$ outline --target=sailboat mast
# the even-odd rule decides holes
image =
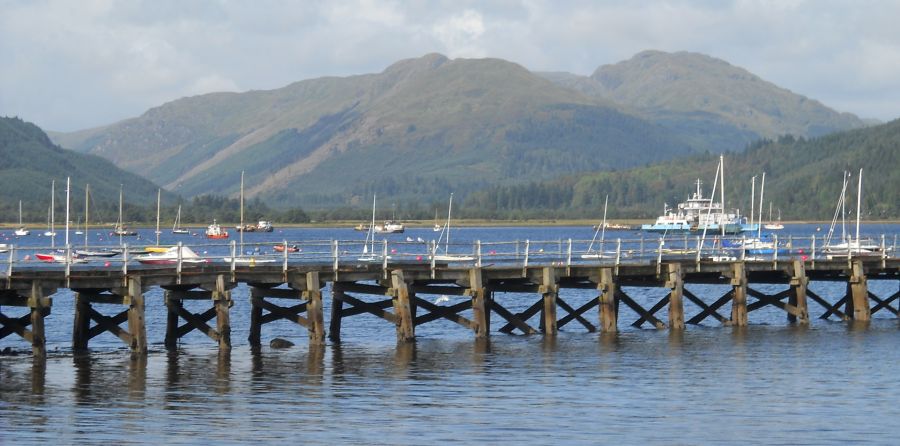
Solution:
[[[720,172],[721,174],[720,195],[721,213],[719,217],[719,223],[721,230],[721,235],[724,236],[725,234],[725,221],[724,217],[725,211],[725,193],[724,170],[724,156],[720,154]]]
[[[23,201],[19,200],[19,225],[21,228],[22,224],[22,202]]]
[[[159,246],[160,232],[160,211],[161,193],[161,189],[158,188],[157,206],[156,227],[156,245]]]
[[[759,212],[757,221],[758,231],[757,235],[757,239],[761,239],[762,219],[762,211],[764,199],[764,191],[766,172],[764,171],[762,175],[761,184],[761,189],[759,203]]]
[[[50,221],[51,243],[51,248],[55,248],[55,180],[52,180],[51,185],[51,204]]]
[[[750,224],[750,230],[752,231],[753,222],[755,215],[754,216],[755,206],[755,192],[756,176],[754,175],[751,182],[751,201]]]
[[[89,210],[89,185],[87,183],[85,193],[85,222],[84,239],[84,243],[85,247],[87,249],[89,232],[88,228]]]
[[[842,235],[841,240],[845,242],[847,238],[846,231],[846,211],[845,207],[846,203],[846,191],[848,184],[849,172],[845,171],[844,174],[844,180],[841,199],[841,207]]]
[[[862,168],[860,168],[858,182],[857,206],[856,219],[856,234],[857,250],[859,250],[860,242],[860,219],[861,213],[862,191]]]
[[[607,225],[607,219],[608,199],[608,195],[607,193],[605,200],[603,218],[601,229],[601,248],[604,241],[605,235],[605,229]]]
[[[65,245],[68,249],[69,243],[69,214],[70,208],[69,210],[70,200],[70,177],[67,177],[66,192],[66,210],[65,233]]]
[[[243,206],[244,202],[244,171],[241,172],[240,195],[240,227],[239,236],[240,250],[243,254],[244,220]]]
[[[116,230],[119,236],[119,245],[121,246],[123,243],[122,237],[124,232],[123,211],[123,186],[124,185],[120,184],[119,210],[119,216],[117,225]]]
[[[445,242],[445,251],[449,253],[450,230],[450,226],[452,207],[453,193],[451,192],[449,201],[448,210],[448,215],[446,227],[447,236]]]

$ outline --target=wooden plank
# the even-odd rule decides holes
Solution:
[[[863,262],[859,259],[854,259],[851,266],[852,274],[849,280],[851,299],[853,311],[852,312],[852,319],[859,321],[869,321],[871,317],[871,313],[868,300],[867,278],[865,274]]]
[[[547,267],[542,268],[542,279],[541,292],[543,303],[543,307],[542,311],[543,321],[542,326],[545,334],[555,334],[558,332],[557,321],[557,306],[558,286],[555,268]]]
[[[130,346],[133,353],[144,355],[148,353],[147,339],[145,321],[145,306],[140,277],[133,277],[128,279],[128,300],[130,303],[128,310],[128,331],[131,337],[131,341]]]
[[[218,335],[219,350],[229,350],[231,347],[230,307],[233,305],[230,288],[226,287],[225,276],[221,274],[216,277],[215,289],[212,294],[213,304],[216,314],[216,331]]]
[[[655,316],[655,314],[669,303],[671,296],[671,292],[657,302],[652,308],[646,312],[649,314]],[[639,313],[639,317],[636,321],[632,323],[632,326],[641,327],[643,323],[649,321],[643,314]],[[663,328],[666,326],[661,321],[657,320],[657,323],[650,321],[652,323],[658,328]],[[659,324],[663,326],[657,325]]]
[[[658,329],[666,328],[664,324],[660,321],[650,312],[649,312],[636,302],[620,289],[616,293],[617,300],[624,303],[641,316],[639,321],[644,320],[648,321]],[[631,324],[639,328],[641,324]],[[657,308],[661,308],[666,304],[662,304]]]
[[[29,296],[29,306],[31,310],[31,340],[33,356],[43,357],[46,356],[46,345],[44,323],[44,291],[39,280],[32,282],[31,294]]]
[[[556,297],[556,303],[565,310],[568,314],[557,323],[557,328],[561,328],[566,323],[572,320],[576,320],[580,323],[590,332],[594,332],[598,329],[582,316],[581,316],[585,310],[599,304],[596,299],[592,299],[586,304],[581,307],[577,310],[572,308],[568,303],[558,296]]]
[[[264,299],[265,289],[253,286],[250,286],[251,306],[250,325],[248,337],[248,341],[252,349],[257,349],[261,347],[261,328],[264,323],[262,320],[262,313],[263,309],[258,305],[259,301]]]
[[[599,302],[599,311],[600,331],[603,333],[613,333],[617,331],[617,315],[618,304],[616,300],[616,284],[614,280],[613,272],[612,268],[600,268],[598,283],[597,288],[600,293],[598,298]]]
[[[332,291],[331,312],[329,322],[329,328],[328,335],[329,339],[335,342],[339,342],[340,336],[343,308],[344,282],[332,282]]]
[[[307,311],[307,316],[311,324],[309,331],[309,341],[313,344],[324,344],[325,340],[325,333],[323,307],[321,292],[321,286],[319,273],[314,271],[306,273],[306,292],[308,300]]]
[[[527,309],[524,311],[514,315],[515,320],[511,320],[504,316],[504,318],[509,322],[499,329],[504,333],[511,333],[516,328],[522,328],[515,321],[517,320],[523,323],[527,322],[532,317],[542,309],[544,304],[543,299],[539,299]]]
[[[381,301],[373,302],[363,302],[367,305],[364,307],[354,307],[344,308],[342,311],[342,317],[348,317],[368,313],[371,308],[385,309],[393,307],[393,299],[386,299]]]
[[[107,332],[111,333],[116,336],[127,345],[131,346],[133,339],[132,335],[127,331],[121,328],[120,325],[128,320],[128,309],[124,310],[110,317],[100,313],[91,307],[88,311],[91,320],[97,322],[88,332],[88,339],[92,339],[101,334]]]
[[[719,322],[725,324],[729,320],[717,312],[719,308],[732,299],[733,295],[733,291],[730,291],[717,300],[712,305],[708,305],[692,293],[685,288],[683,291],[685,297],[686,297],[703,310],[685,323],[694,325],[701,323],[707,316],[712,316],[718,320]]]
[[[850,318],[847,314],[840,311],[840,307],[848,301],[848,296],[845,296],[838,300],[835,304],[831,305],[826,301],[808,290],[808,295],[823,306],[827,311],[820,316],[821,319],[826,319],[830,317],[830,315],[834,314],[841,318],[841,320],[850,320]]]
[[[190,290],[186,291],[174,290],[169,290],[166,292],[171,293],[173,298],[180,300],[211,300],[213,296],[213,292],[205,290]]]
[[[490,308],[486,302],[486,291],[483,285],[481,268],[474,268],[469,270],[469,289],[465,291],[471,294],[471,306],[473,313],[474,324],[473,329],[476,339],[481,339],[489,337],[490,325]]]
[[[89,336],[88,335],[90,328],[90,313],[91,305],[89,300],[80,292],[76,292],[74,295],[75,302],[74,306],[73,335],[72,340],[73,346],[73,350],[78,351],[88,350]]]
[[[390,296],[390,289],[386,287],[374,285],[362,284],[351,282],[342,282],[342,288],[344,292],[349,292],[374,295]]]
[[[397,332],[398,341],[402,342],[414,340],[415,335],[415,324],[414,315],[411,310],[410,304],[411,300],[407,284],[404,278],[404,274],[402,270],[395,270],[391,272],[391,279],[394,308],[394,314],[398,317]]]
[[[379,306],[362,301],[344,293],[340,300],[351,305],[367,313],[371,314],[395,324],[399,324],[399,318],[392,313],[382,310]],[[387,300],[387,304],[392,306],[392,300]],[[346,316],[348,311],[346,308],[343,312],[344,316]]]
[[[167,314],[166,333],[164,343],[167,349],[172,350],[176,349],[179,337],[178,333],[179,323],[179,316],[176,307],[180,307],[183,305],[181,300],[174,297],[171,290],[166,290],[164,294],[164,301],[167,308]]]
[[[807,292],[809,279],[807,278],[805,268],[805,261],[796,259],[792,261],[792,277],[790,281],[790,287],[789,304],[796,308],[796,314],[788,313],[788,322],[796,322],[805,325],[809,325],[809,320],[807,298]]]
[[[31,331],[26,328],[31,325],[31,312],[20,317],[16,318],[9,317],[0,312],[0,340],[12,334],[17,334],[25,340],[30,343],[32,339]]]
[[[733,293],[732,309],[731,314],[730,325],[741,327],[748,325],[747,294],[748,280],[747,280],[745,262],[736,262],[732,264],[732,271],[731,282]]]
[[[436,305],[424,299],[416,297],[415,302],[420,306],[429,311],[429,313],[421,316],[416,316],[416,326],[439,319],[443,318],[454,322],[461,325],[466,328],[475,330],[475,322],[458,314],[459,312],[472,308],[472,302],[468,300],[447,307]]]
[[[211,308],[200,314],[195,314],[188,311],[181,306],[173,307],[180,318],[181,317],[186,323],[178,327],[177,339],[195,330],[200,331],[214,341],[218,342],[219,335],[217,331],[205,323],[213,319],[216,315],[216,308]]]
[[[529,335],[537,333],[538,331],[531,327],[524,321],[520,319],[518,315],[515,315],[494,300],[492,299],[490,303],[491,310],[495,312],[503,318],[512,326],[521,330],[524,334]],[[539,308],[543,301],[538,301],[537,308]],[[501,331],[509,333],[513,330],[504,331],[501,327]]]
[[[885,300],[883,300],[879,297],[870,291],[869,290],[868,295],[870,299],[876,302],[876,304],[871,310],[871,315],[882,309],[885,309],[890,312],[896,316],[900,315],[897,309],[890,306],[890,303],[894,300],[899,296],[900,296],[900,292],[896,293],[892,296]]]
[[[449,295],[458,296],[467,295],[467,294],[471,288],[467,288],[456,286],[430,285],[414,284],[409,285],[409,291],[418,294]]]
[[[666,285],[670,290],[668,297],[669,302],[668,317],[668,325],[670,330],[682,330],[685,328],[683,303],[684,287],[683,273],[680,263],[669,263],[667,266],[667,280]]]
[[[747,294],[757,299],[757,301],[747,305],[748,312],[752,312],[769,305],[774,306],[786,311],[787,305],[782,301],[785,297],[789,297],[791,292],[790,289],[779,292],[774,295],[767,295],[749,287],[747,289]]]
[[[289,308],[282,307],[267,301],[262,298],[255,298],[254,305],[269,311],[270,315],[263,315],[261,322],[262,324],[281,319],[290,321],[307,328],[310,326],[310,321],[306,318],[298,314],[298,312],[293,310],[300,308],[305,309],[307,304],[302,304]]]

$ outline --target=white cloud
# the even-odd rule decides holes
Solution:
[[[895,31],[900,3],[883,0],[872,0],[861,5],[832,0],[810,1],[756,0],[664,0],[648,2],[523,0],[410,2],[363,0],[327,2],[183,2],[172,0],[120,2],[98,0],[75,2],[51,1],[5,1],[0,21],[0,114],[19,115],[49,129],[73,130],[125,119],[180,96],[217,91],[275,88],[310,77],[377,72],[397,60],[436,51],[455,57],[500,57],[536,70],[556,70],[588,74],[601,64],[617,62],[645,49],[684,50],[706,53],[745,68],[763,78],[834,107],[866,117],[889,119],[900,116],[900,34]]]

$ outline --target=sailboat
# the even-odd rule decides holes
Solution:
[[[85,222],[83,234],[84,236],[84,247],[81,249],[76,249],[75,253],[82,257],[111,257],[117,254],[117,252],[106,250],[90,250],[88,246],[89,223],[88,225],[89,217],[89,200],[90,194],[89,183],[85,189]]]
[[[247,264],[252,266],[258,263],[274,263],[276,259],[257,258],[254,256],[245,256],[243,253],[243,244],[244,230],[239,230],[239,254],[233,257],[229,256],[224,258],[224,262],[232,262],[242,264]],[[244,171],[241,172],[240,195],[240,228],[244,228],[244,215],[243,211],[244,193]]]
[[[179,205],[176,216],[172,231],[173,234],[190,234],[190,230],[180,227],[181,218],[181,205]]]
[[[453,193],[451,193],[449,201],[447,219],[442,229],[438,239],[434,245],[432,254],[432,258],[436,261],[450,262],[453,261],[471,261],[475,260],[474,256],[461,254],[449,254],[451,220]],[[438,252],[442,239],[444,243],[443,254],[439,254]]]
[[[136,231],[129,231],[124,224],[123,215],[123,188],[120,184],[119,211],[118,221],[112,234],[120,237],[120,245],[121,243],[121,237],[126,236],[134,236],[138,235]]]
[[[19,199],[19,228],[15,230],[15,236],[26,236],[30,235],[30,231],[23,225],[22,220],[22,203]]]
[[[846,200],[846,194],[849,178],[849,174],[845,172],[842,190],[833,220],[826,239],[824,251],[827,259],[840,259],[854,256],[881,255],[881,247],[873,241],[860,239],[860,228],[862,193],[862,170],[860,168],[858,182],[856,224],[855,241],[853,236],[848,234],[845,228],[844,212]],[[841,222],[842,234],[841,241],[836,243],[831,242],[833,233],[837,220],[837,212],[841,213]]]
[[[770,202],[769,211],[769,223],[764,225],[764,228],[768,230],[780,230],[785,228],[781,223],[780,210],[779,208],[779,216],[777,222],[772,220],[772,202]]]
[[[376,196],[374,193],[373,195],[372,216],[371,223],[368,228],[362,256],[358,258],[359,261],[370,262],[381,261],[380,257],[375,255],[375,210]]]
[[[604,257],[604,253],[602,251],[603,246],[604,246],[605,230],[607,226],[606,222],[608,201],[608,195],[607,193],[604,206],[603,219],[602,223],[596,229],[593,237],[586,253],[580,256],[584,259],[599,259]],[[600,237],[600,244],[601,250],[597,252],[593,252],[593,246],[599,233]]]
[[[58,263],[80,263],[86,261],[75,254],[76,255],[66,254],[60,254],[53,252],[55,253],[36,253],[35,256],[38,260],[45,262]],[[69,214],[70,192],[70,179],[67,177],[66,196],[66,214],[65,237],[65,244],[67,248],[69,245]]]
[[[439,210],[435,209],[435,214],[433,230],[435,232],[439,232],[442,230],[442,226],[438,222],[438,211]]]
[[[55,247],[55,238],[56,234],[54,229],[55,213],[55,180],[51,180],[51,203],[48,209],[48,230],[42,235],[46,236],[51,237],[51,247]]]

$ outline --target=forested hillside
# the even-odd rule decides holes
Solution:
[[[751,177],[757,175],[757,198],[762,173],[766,171],[765,209],[770,201],[788,219],[830,219],[840,194],[842,171],[847,170],[853,174],[854,185],[859,168],[864,168],[863,209],[866,219],[900,218],[900,119],[886,124],[812,139],[784,137],[751,145],[745,152],[725,156],[726,203],[747,213],[750,209]],[[605,194],[610,196],[610,215],[617,218],[652,218],[662,213],[663,203],[673,205],[684,200],[694,188],[696,179],[703,179],[706,193],[710,193],[718,159],[717,155],[705,155],[628,170],[573,176],[554,181],[534,182],[524,185],[492,187],[470,195],[461,206],[460,216],[481,216],[499,218],[597,217],[601,215]],[[850,200],[855,203],[855,188]]]

